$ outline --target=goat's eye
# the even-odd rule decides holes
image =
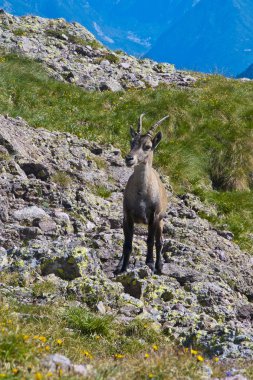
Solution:
[[[143,149],[146,151],[151,149],[151,146],[147,145],[146,147],[145,145]]]

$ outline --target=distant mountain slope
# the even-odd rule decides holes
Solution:
[[[227,75],[235,75],[241,72],[253,62],[253,2],[250,0],[228,0],[224,1],[216,0],[199,0],[184,14],[179,19],[175,20],[161,36],[147,54],[147,56],[160,61],[165,61],[169,60],[174,63],[180,68],[185,68],[209,72],[222,72]]]
[[[164,62],[174,62],[177,67],[207,72],[217,72],[236,76],[248,67],[253,61],[253,0],[156,0],[155,2],[140,0],[81,0],[77,1],[69,0],[36,0],[32,1],[24,0],[0,0],[0,6],[9,12],[17,15],[32,14],[50,18],[62,17],[69,21],[77,21],[86,27],[103,43],[112,49],[122,49],[128,53],[138,56],[144,55],[153,59]]]
[[[239,78],[246,78],[253,79],[253,64],[251,64],[248,68],[237,76]]]
[[[168,27],[172,23],[192,5],[192,0],[158,0],[155,2],[147,2],[143,0],[82,0],[78,1],[68,0],[63,1],[59,0],[37,0],[33,1],[23,0],[0,0],[0,7],[3,7],[7,12],[19,15],[32,14],[44,17],[53,18],[63,17],[68,21],[78,21],[86,27],[102,42],[111,48],[116,49],[122,49],[131,54],[142,55],[148,51],[152,45],[157,39]]]

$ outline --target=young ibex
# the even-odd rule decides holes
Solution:
[[[147,133],[142,136],[142,121],[144,114],[140,116],[137,132],[131,127],[130,131],[132,139],[131,142],[131,152],[126,156],[125,160],[128,167],[134,167],[134,172],[129,179],[125,189],[123,206],[124,216],[123,224],[124,236],[124,240],[123,253],[118,266],[116,270],[116,274],[126,271],[132,250],[132,246],[134,223],[139,223],[148,224],[147,252],[146,263],[153,272],[160,273],[162,269],[161,254],[163,242],[162,238],[163,220],[168,203],[166,191],[161,181],[157,172],[152,168],[153,152],[161,140],[162,136],[162,132],[158,132],[153,138],[152,136],[156,128],[165,120],[170,116],[166,116],[153,125]],[[156,261],[154,266],[153,249],[155,243],[156,249]]]

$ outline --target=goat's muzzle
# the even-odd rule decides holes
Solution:
[[[133,166],[135,161],[133,156],[129,155],[128,154],[125,158],[126,165],[129,167]]]

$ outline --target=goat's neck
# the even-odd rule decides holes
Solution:
[[[145,192],[145,191],[148,187],[150,181],[150,177],[152,170],[152,161],[148,161],[147,163],[142,163],[136,166],[135,165],[134,172],[135,180],[138,187],[138,191],[140,191]]]

